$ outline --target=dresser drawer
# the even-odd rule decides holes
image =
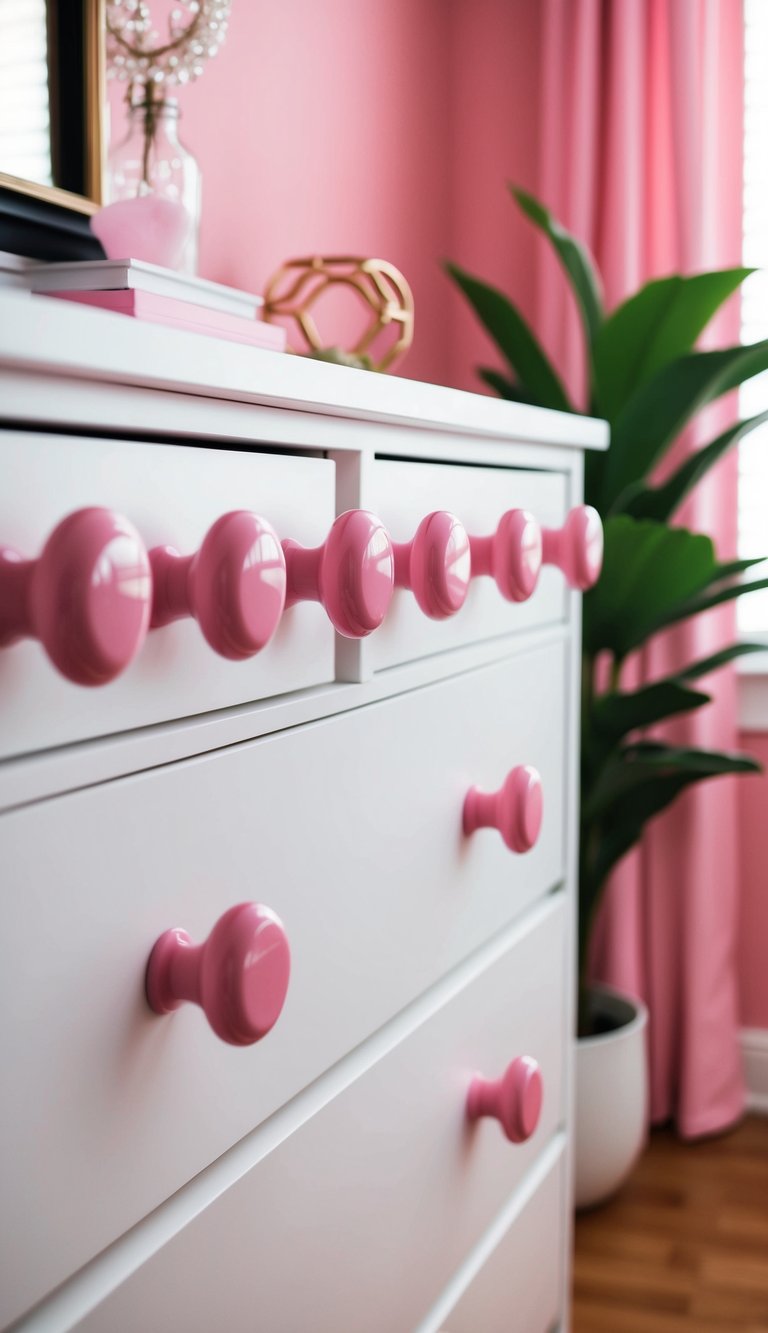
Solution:
[[[443,1333],[552,1333],[562,1316],[562,1233],[565,1226],[566,1204],[562,1155],[520,1209],[513,1209],[513,1220],[477,1276],[471,1283],[444,1322]]]
[[[3,1256],[31,1301],[156,1205],[555,885],[563,876],[565,776],[565,645],[556,643],[463,676],[291,731],[7,814],[0,819],[0,859],[6,868],[2,914],[6,953],[0,980],[0,1011],[5,1084],[0,1113],[5,1209]],[[253,1048],[234,1049],[217,1040],[194,1004],[160,1019],[149,1011],[142,990],[146,958],[157,936],[176,925],[201,941],[227,907],[247,899],[265,902],[281,916],[291,942],[292,972],[286,1005],[275,1030]],[[535,764],[544,785],[544,817],[539,842],[526,856],[511,853],[493,828],[462,832],[462,807],[470,785],[494,788],[514,764]]]
[[[6,431],[0,434],[0,545],[13,548],[25,559],[37,557],[54,527],[70,512],[92,505],[117,511],[131,521],[148,548],[170,544],[186,556],[195,553],[214,520],[232,509],[252,509],[270,522],[280,538],[292,537],[307,546],[323,542],[335,516],[335,464],[323,459]],[[204,639],[197,623],[189,617],[150,632],[133,664],[109,684],[91,688],[69,682],[49,661],[40,643],[26,638],[0,650],[0,758],[199,713],[330,681],[334,674],[334,631],[320,604],[300,603],[285,613],[271,642],[258,655],[236,662],[218,655]]]
[[[565,1010],[562,906],[554,902],[534,927],[412,1034],[262,1160],[164,1246],[78,1326],[85,1333],[133,1333],[150,1322],[154,1333],[209,1333],[212,1328],[230,1332],[311,1333],[409,1333],[422,1318],[468,1250],[478,1241],[561,1121],[563,1110],[562,1060]],[[534,1056],[543,1071],[544,1095],[540,1123],[528,1143],[512,1145],[493,1119],[468,1125],[464,1105],[474,1071],[496,1076],[520,1052]],[[509,1275],[507,1310],[513,1311],[514,1276]],[[559,1222],[548,1205],[546,1221],[554,1230]],[[511,1318],[507,1326],[534,1331]],[[544,1241],[556,1249],[551,1231]],[[486,1333],[478,1322],[471,1333]]]
[[[411,541],[421,520],[431,511],[444,509],[458,516],[471,536],[491,535],[505,511],[517,508],[530,510],[542,526],[559,527],[566,517],[568,479],[563,473],[455,465],[402,462],[377,459],[372,467],[368,506],[380,517],[396,542]],[[504,599],[491,578],[473,578],[465,604],[457,614],[439,622],[424,616],[410,590],[397,588],[387,620],[371,641],[370,650],[373,668],[381,669],[468,643],[566,619],[568,603],[567,589],[560,569],[543,568],[535,594],[527,601],[512,604]]]

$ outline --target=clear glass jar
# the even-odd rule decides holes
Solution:
[[[111,203],[152,193],[183,204],[192,219],[190,234],[179,265],[181,271],[193,274],[197,271],[198,245],[201,193],[200,171],[196,159],[181,143],[178,136],[179,107],[175,98],[164,97],[156,100],[146,100],[130,106],[127,134],[109,152],[105,202]]]

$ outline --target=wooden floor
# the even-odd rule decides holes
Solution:
[[[574,1275],[573,1333],[768,1333],[768,1118],[750,1117],[734,1132],[717,1139],[681,1144],[670,1130],[656,1131],[633,1176],[613,1202],[577,1218]]]

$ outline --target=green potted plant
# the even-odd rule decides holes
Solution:
[[[762,645],[735,643],[708,658],[686,664],[671,676],[630,689],[622,679],[625,662],[660,631],[768,583],[768,579],[743,581],[754,560],[719,562],[710,537],[672,524],[683,499],[729,448],[768,418],[768,412],[737,423],[684,461],[661,485],[652,476],[680,433],[704,406],[768,367],[768,341],[700,352],[693,348],[710,319],[752,270],[741,268],[651,280],[609,314],[604,309],[599,274],[590,253],[533,196],[511,186],[516,203],[553,248],[571,286],[584,329],[589,383],[585,410],[610,422],[609,450],[586,458],[585,498],[603,517],[605,541],[604,569],[596,586],[585,595],[583,609],[578,972],[579,976],[577,1086],[577,1203],[595,1203],[616,1188],[632,1165],[644,1133],[644,1010],[639,1004],[588,986],[587,965],[592,926],[612,869],[640,839],[647,824],[690,785],[719,775],[760,771],[750,756],[677,746],[645,736],[647,728],[708,704],[711,696],[695,687],[696,680]],[[445,266],[502,353],[504,369],[479,367],[480,378],[502,397],[575,413],[562,379],[516,306],[500,291],[451,263]],[[612,1114],[606,1100],[611,1091],[624,1100]],[[601,1081],[594,1065],[601,1060],[611,1061]],[[595,1087],[594,1105],[587,1105],[589,1084]]]

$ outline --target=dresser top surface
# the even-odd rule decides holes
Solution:
[[[119,314],[90,309],[16,291],[0,292],[0,369],[50,373],[71,379],[167,390],[338,417],[516,441],[596,449],[608,447],[607,423],[583,416],[552,411],[413,380],[341,367],[133,320]]]

